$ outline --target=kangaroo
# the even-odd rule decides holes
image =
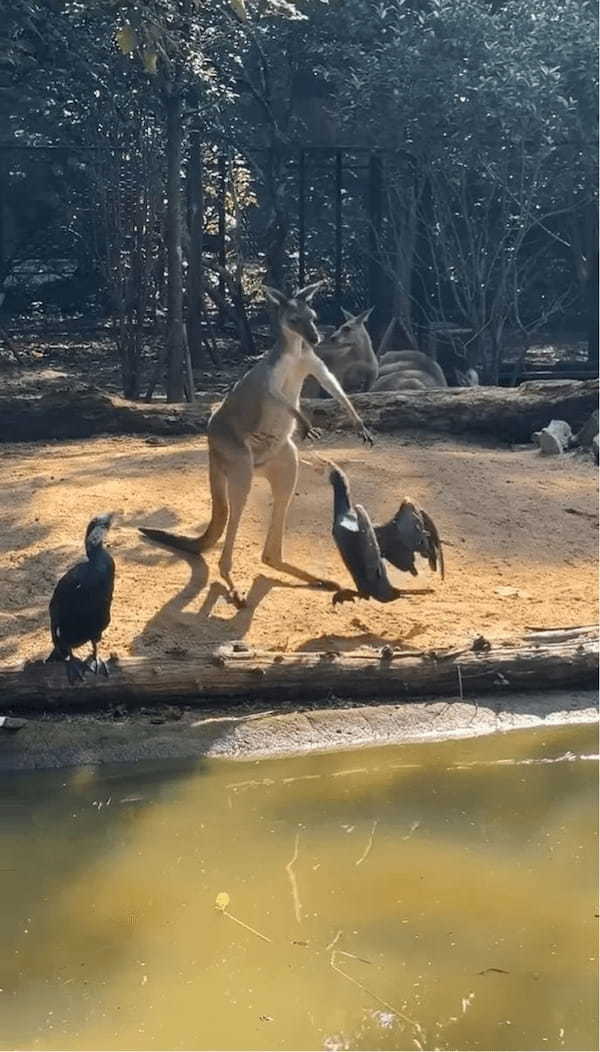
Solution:
[[[346,392],[359,392],[369,390],[378,375],[379,365],[365,324],[373,309],[371,308],[355,316],[341,308],[346,321],[319,345],[318,355],[336,377]],[[320,386],[312,377],[305,382],[302,394],[303,398],[316,398],[323,395]]]
[[[417,370],[427,374],[435,383],[429,386],[447,387],[447,381],[443,370],[439,364],[427,354],[413,350],[406,350],[395,352],[389,352],[380,360],[380,376],[389,375],[391,371],[404,370],[412,371]]]
[[[255,472],[265,475],[271,486],[273,501],[271,520],[262,554],[262,562],[313,585],[333,587],[332,582],[326,582],[284,560],[283,545],[287,514],[297,482],[298,454],[293,438],[295,426],[299,424],[301,437],[319,437],[299,408],[300,391],[307,375],[311,375],[347,410],[365,443],[372,445],[373,440],[336,378],[313,350],[321,339],[315,325],[316,315],[310,304],[322,281],[299,290],[290,299],[277,289],[265,287],[267,299],[277,308],[279,341],[237,382],[210,418],[207,430],[212,511],[210,522],[201,537],[182,537],[160,530],[141,528],[143,535],[194,554],[199,554],[214,546],[226,529],[224,545],[219,562],[220,572],[232,599],[238,606],[243,604],[231,578],[234,545],[239,524]]]
[[[381,360],[379,377],[372,388],[373,391],[420,390],[435,388],[444,388],[448,386],[446,378],[443,371],[437,362],[424,353],[412,350],[406,350],[398,352],[387,352]]]

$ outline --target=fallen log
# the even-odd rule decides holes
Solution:
[[[137,708],[142,705],[183,702],[200,706],[218,699],[232,699],[307,702],[331,698],[390,699],[397,701],[443,696],[469,697],[503,691],[594,687],[598,678],[598,629],[583,628],[574,636],[556,641],[526,638],[509,644],[492,646],[479,635],[469,650],[438,652],[399,651],[385,645],[381,650],[363,649],[350,652],[304,652],[284,653],[252,650],[239,643],[199,651],[192,659],[167,657],[110,659],[110,678],[87,675],[84,682],[70,687],[63,666],[39,662],[0,669],[0,712],[47,711],[73,712],[105,709],[115,705]]]
[[[353,401],[368,427],[381,432],[421,430],[452,434],[482,434],[507,442],[528,442],[533,431],[540,430],[555,416],[565,420],[574,428],[579,428],[596,408],[598,396],[598,380],[566,381],[524,384],[517,388],[489,387],[430,390],[421,392],[387,392],[354,396]],[[28,441],[83,438],[101,434],[136,434],[179,435],[205,432],[211,407],[223,397],[215,392],[200,393],[194,406],[134,403],[81,384],[66,385],[61,383],[41,392],[14,388],[0,394],[0,441]],[[344,410],[330,399],[305,401],[316,425],[327,431],[351,430],[353,426]]]
[[[506,443],[529,442],[531,434],[544,428],[553,417],[565,420],[575,429],[582,425],[596,407],[598,398],[598,380],[579,381],[560,380],[541,383],[526,383],[517,388],[487,387],[435,389],[419,392],[371,393],[355,396],[353,402],[368,428],[381,432],[401,432],[412,428],[451,434],[477,434],[491,436]],[[315,425],[326,430],[350,430],[353,426],[340,406],[331,399],[307,402]]]
[[[212,404],[220,400],[218,395],[200,396],[193,406],[186,404],[153,404],[130,402],[91,386],[76,384],[66,386],[59,384],[41,392],[27,391],[21,394],[13,389],[7,393],[0,393],[0,441],[30,441],[85,438],[103,434],[137,434],[176,435],[205,433]]]

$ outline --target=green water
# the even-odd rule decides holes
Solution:
[[[0,779],[2,850],[0,872],[0,1047],[7,1049],[574,1049],[597,1049],[597,730],[587,726],[519,732],[486,738],[251,763],[222,762],[87,769],[21,774]],[[219,893],[229,894],[228,915],[214,908]]]

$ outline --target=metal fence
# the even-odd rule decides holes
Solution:
[[[207,211],[207,229],[220,240],[218,251],[222,263],[234,246],[230,226],[234,226],[237,246],[249,270],[261,270],[263,275],[269,264],[269,248],[273,238],[274,197],[279,194],[282,274],[288,286],[302,285],[322,277],[329,279],[319,303],[319,313],[325,322],[339,322],[341,306],[353,312],[373,305],[375,322],[389,307],[389,281],[382,265],[382,248],[386,227],[386,181],[393,177],[395,188],[408,187],[412,178],[410,158],[401,152],[349,147],[306,147],[287,151],[277,158],[277,187],[270,186],[268,168],[273,163],[266,150],[251,149],[231,151],[228,155],[215,150],[207,166],[206,181],[212,201]],[[249,191],[244,207],[232,219],[231,200],[243,172]]]

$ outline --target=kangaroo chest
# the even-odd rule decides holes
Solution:
[[[297,424],[291,413],[274,399],[267,398],[264,403],[256,429],[250,438],[250,444],[253,450],[257,463],[274,453],[293,433]],[[271,384],[273,391],[278,393],[293,407],[298,408],[302,387],[308,371],[308,363],[300,356],[284,355],[273,367],[271,375]]]

